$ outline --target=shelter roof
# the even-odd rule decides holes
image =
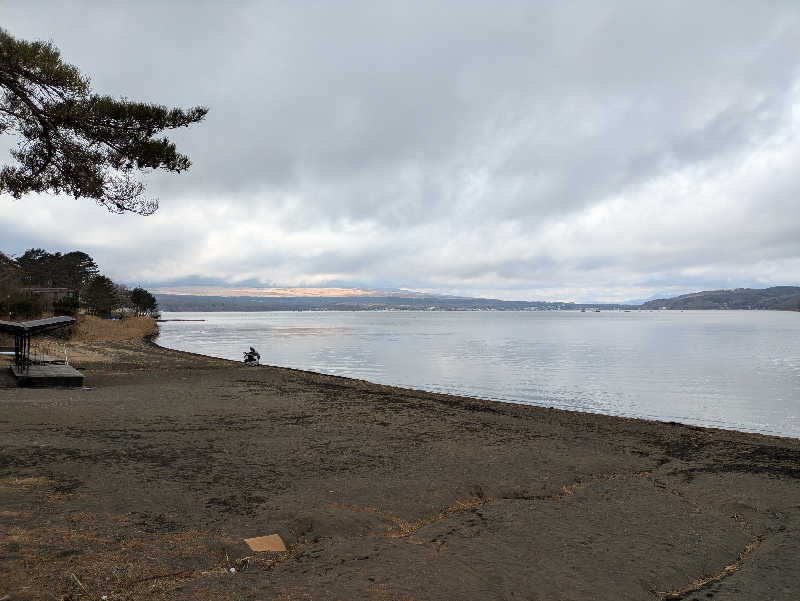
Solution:
[[[66,316],[55,317],[22,322],[0,321],[0,332],[4,332],[12,334],[37,334],[65,327],[72,325],[76,322],[75,318]]]

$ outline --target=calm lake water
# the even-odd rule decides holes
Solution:
[[[206,322],[162,322],[158,343],[167,347],[238,360],[251,344],[261,353],[262,363],[369,380],[374,382],[503,401],[766,433],[800,438],[800,313],[748,311],[689,311],[635,312],[340,312],[164,313],[164,319],[202,319]]]

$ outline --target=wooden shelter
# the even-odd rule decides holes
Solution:
[[[83,374],[66,364],[66,361],[41,360],[36,362],[31,359],[31,337],[73,325],[77,321],[72,317],[62,316],[22,322],[0,321],[0,331],[14,336],[14,360],[11,371],[20,386],[80,386],[83,382]]]

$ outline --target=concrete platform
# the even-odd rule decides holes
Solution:
[[[69,387],[79,387],[83,385],[84,378],[83,374],[69,365],[57,364],[48,364],[44,365],[32,365],[25,369],[15,366],[11,366],[11,372],[16,380],[18,386],[23,387],[54,387],[58,386]]]

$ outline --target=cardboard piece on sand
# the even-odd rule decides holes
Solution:
[[[253,552],[262,552],[267,551],[278,552],[287,551],[284,543],[279,534],[270,535],[245,539],[243,540],[250,548]]]

